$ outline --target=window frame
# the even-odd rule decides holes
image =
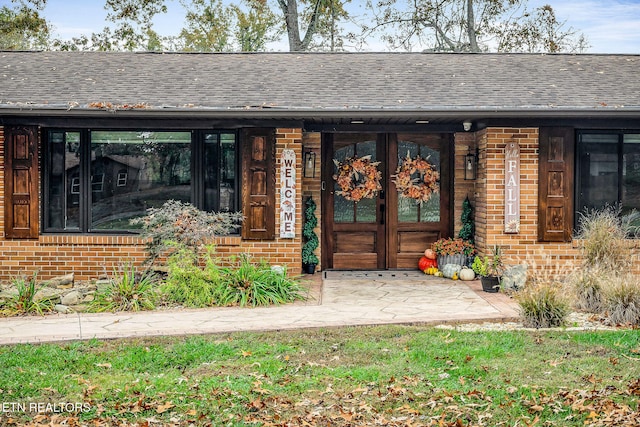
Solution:
[[[617,168],[617,180],[618,184],[617,188],[616,203],[619,204],[622,202],[622,198],[624,183],[624,155],[625,135],[636,134],[640,134],[640,129],[630,129],[581,129],[576,131],[575,170],[575,189],[574,202],[578,212],[582,212],[585,207],[581,204],[582,184],[582,169],[581,156],[583,152],[581,148],[582,139],[584,135],[613,135],[617,136],[616,148]],[[576,216],[574,225],[577,230],[578,224],[578,219]]]
[[[42,187],[40,193],[42,199],[41,212],[42,234],[85,234],[89,235],[120,234],[138,234],[138,230],[130,229],[104,230],[91,228],[91,194],[94,186],[90,171],[91,161],[91,131],[156,132],[190,132],[191,136],[190,143],[191,156],[190,161],[191,174],[190,195],[192,204],[202,210],[205,205],[205,156],[203,155],[205,147],[204,135],[217,134],[217,152],[218,170],[222,164],[220,154],[221,134],[234,134],[235,142],[235,170],[234,191],[232,202],[234,212],[241,210],[240,187],[241,189],[240,132],[236,129],[221,128],[195,129],[169,128],[141,126],[133,128],[109,127],[102,128],[58,127],[47,127],[42,129],[43,154],[42,159]],[[79,177],[79,227],[70,229],[51,227],[50,213],[46,207],[50,205],[51,143],[51,135],[57,132],[63,133],[76,132],[80,134],[80,141],[79,154],[80,160]],[[216,209],[219,209],[220,198],[218,197]],[[221,185],[218,179],[218,192]]]

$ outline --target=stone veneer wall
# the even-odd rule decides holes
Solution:
[[[0,127],[0,280],[7,280],[20,275],[31,275],[36,271],[39,279],[43,279],[74,272],[76,280],[85,280],[112,273],[123,262],[135,262],[138,266],[145,257],[142,239],[132,236],[76,235],[40,235],[39,239],[27,240],[5,240],[4,233],[4,136],[3,127]],[[300,254],[302,241],[301,237],[302,211],[302,179],[296,179],[296,223],[295,238],[264,241],[243,240],[237,236],[222,237],[216,240],[218,254],[223,258],[234,254],[247,253],[256,258],[262,258],[273,264],[286,265],[290,273],[299,274],[301,270]],[[279,236],[280,164],[280,156],[284,148],[293,149],[297,156],[296,177],[302,177],[302,129],[285,129],[276,129],[276,236]]]

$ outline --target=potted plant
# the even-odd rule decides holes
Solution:
[[[315,254],[315,250],[318,246],[319,242],[318,238],[314,230],[318,222],[316,215],[315,216],[316,204],[311,196],[305,201],[305,219],[302,232],[303,238],[305,242],[302,249],[302,261],[304,273],[313,274],[319,261],[318,257]]]
[[[505,268],[500,247],[496,245],[493,249],[490,256],[485,255],[484,257],[476,256],[472,265],[472,268],[475,273],[480,276],[483,289],[486,292],[497,292],[499,289],[501,276],[504,272]]]
[[[473,244],[469,241],[459,238],[441,238],[432,244],[431,248],[437,256],[438,266],[444,267],[446,264],[467,265],[469,258],[476,254],[476,250]]]

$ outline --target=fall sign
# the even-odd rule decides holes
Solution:
[[[505,233],[519,233],[520,229],[520,152],[519,145],[515,142],[511,142],[506,145],[505,152],[505,210],[504,221],[505,227],[504,229]]]

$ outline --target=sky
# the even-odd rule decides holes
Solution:
[[[640,53],[640,0],[528,0],[529,8],[550,4],[554,8],[558,20],[566,22],[564,29],[573,27],[586,35],[591,46],[587,51],[591,53]],[[105,20],[104,0],[48,0],[43,15],[54,27],[54,35],[59,38],[66,39],[83,34],[88,35],[102,30],[104,26],[109,25]],[[153,26],[161,35],[175,35],[180,30],[183,20],[183,10],[177,0],[167,0],[169,14],[157,18]],[[352,13],[358,13],[365,0],[351,0]],[[288,46],[284,42],[270,47],[271,50],[286,50]],[[369,50],[385,50],[385,46],[373,44]],[[0,6],[6,5],[11,6],[11,0],[0,0]]]

